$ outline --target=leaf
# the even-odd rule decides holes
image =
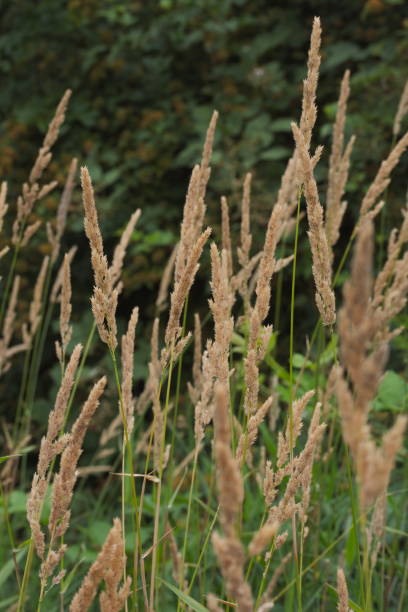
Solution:
[[[259,155],[259,159],[268,160],[273,161],[283,159],[289,157],[291,152],[289,148],[278,146],[263,152]]]
[[[208,609],[188,595],[184,593],[174,585],[173,585],[162,579],[160,579],[163,584],[168,588],[181,600],[185,603],[191,608],[197,612],[208,612]]]
[[[4,564],[0,570],[0,586],[2,586],[6,580],[7,580],[14,570],[14,561],[15,560],[11,559]],[[19,562],[25,554],[25,550],[20,551],[16,553],[16,558],[17,562]]]
[[[311,361],[306,359],[302,354],[296,353],[293,355],[293,359],[292,362],[294,367],[297,368],[308,367],[312,369],[313,369],[313,365]]]
[[[376,400],[374,403],[375,409],[379,410],[388,409],[397,412],[405,411],[408,398],[408,385],[403,378],[393,371],[387,371],[384,376],[379,386],[378,393]]]
[[[16,457],[21,456],[21,453],[17,453],[19,454],[14,454],[0,457],[0,463],[2,463],[13,457]]]
[[[352,525],[349,532],[347,539],[345,550],[345,558],[348,568],[352,567],[355,558],[357,553],[356,538],[355,532],[354,525]]]
[[[281,132],[290,132],[291,134],[291,123],[293,119],[289,118],[281,118],[276,120],[275,120],[271,123],[270,128],[272,131]]]
[[[90,539],[92,543],[98,548],[102,546],[109,531],[110,531],[111,527],[110,523],[104,521],[96,520],[98,521],[93,521],[91,525],[87,528],[87,532]]]
[[[10,494],[9,501],[8,512],[11,514],[22,513],[26,513],[27,495],[24,491],[15,490]]]

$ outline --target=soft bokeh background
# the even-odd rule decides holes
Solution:
[[[2,3],[0,118],[0,177],[9,180],[9,202],[13,205],[28,172],[54,109],[66,87],[74,90],[68,112],[47,176],[58,179],[62,185],[72,156],[89,166],[94,181],[106,248],[109,254],[132,211],[141,206],[143,213],[126,259],[120,315],[126,317],[135,303],[141,307],[143,325],[139,328],[137,379],[144,376],[154,301],[163,268],[176,241],[189,174],[199,155],[208,122],[214,107],[220,112],[208,198],[208,222],[219,232],[219,197],[229,195],[234,236],[238,235],[240,191],[245,171],[253,171],[253,211],[255,246],[259,248],[280,177],[293,145],[289,121],[298,119],[312,17],[320,14],[323,28],[321,79],[318,92],[319,114],[313,145],[324,144],[327,150],[317,170],[323,201],[331,131],[340,80],[346,67],[352,72],[347,132],[357,135],[347,193],[349,205],[337,254],[341,254],[363,191],[392,144],[392,121],[405,80],[408,51],[408,8],[405,0],[328,1],[213,0],[109,1],[93,0],[46,1],[16,0]],[[74,317],[78,339],[86,337],[90,321],[89,303],[92,281],[88,248],[83,231],[81,197],[77,187],[63,248],[78,244],[80,248],[74,264]],[[298,321],[297,344],[303,349],[306,331],[315,323],[315,313],[308,247],[299,263],[298,305],[307,314]],[[406,162],[396,169],[387,197],[386,229],[398,221],[406,179]],[[19,269],[31,287],[42,255],[49,249],[43,230],[32,244],[30,257],[20,258]],[[53,218],[60,192],[56,190],[34,212],[41,220]],[[204,271],[194,290],[191,311],[204,305],[209,286]],[[283,307],[278,322],[285,349],[287,307]],[[283,277],[283,305],[289,293],[290,273]],[[56,362],[51,341],[44,372]],[[19,306],[23,312],[31,295],[27,289]],[[305,227],[301,228],[301,240],[305,241]]]

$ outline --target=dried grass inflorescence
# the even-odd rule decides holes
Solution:
[[[10,346],[15,330],[16,310],[20,284],[21,277],[17,274],[14,279],[11,293],[4,319],[3,324],[2,334],[0,338],[0,374],[5,373],[11,366],[10,360],[13,355],[19,352],[26,350],[27,347],[25,342]]]
[[[55,231],[51,223],[47,223],[47,234],[49,242],[52,248],[51,257],[52,264],[57,260],[60,251],[61,239],[65,230],[66,221],[69,208],[71,203],[73,191],[75,186],[75,182],[77,170],[78,162],[75,157],[71,162],[64,188],[57,211],[55,222]]]
[[[380,380],[383,374],[388,354],[388,324],[395,311],[388,312],[384,306],[387,302],[381,301],[379,291],[382,286],[387,296],[387,289],[382,281],[377,286],[376,299],[372,300],[373,284],[372,264],[373,250],[373,223],[369,219],[360,227],[353,257],[351,277],[344,285],[344,305],[339,314],[339,329],[342,366],[337,369],[336,393],[340,412],[344,439],[349,446],[355,465],[359,485],[360,503],[363,510],[367,511],[377,499],[385,494],[396,456],[402,444],[402,439],[406,424],[406,417],[399,416],[390,430],[383,435],[381,445],[378,446],[373,438],[368,420],[371,403],[376,394]],[[397,290],[391,302],[405,303],[408,284],[403,284],[402,293]],[[350,382],[349,384],[346,379],[346,371]]]
[[[116,311],[118,298],[121,288],[119,281],[123,265],[124,258],[131,235],[140,216],[140,210],[135,211],[129,221],[114,252],[112,264],[109,268],[107,257],[104,252],[102,236],[100,230],[92,183],[87,167],[82,167],[81,172],[81,179],[85,216],[84,223],[85,231],[91,247],[91,259],[95,283],[93,295],[91,299],[92,309],[101,340],[107,344],[111,352],[115,351],[117,344]]]
[[[45,537],[40,524],[40,518],[46,492],[49,468],[54,458],[63,451],[69,440],[68,434],[58,437],[63,427],[67,406],[82,349],[79,343],[74,349],[64,374],[56,399],[54,409],[50,412],[46,436],[42,437],[36,473],[33,478],[31,490],[27,502],[27,515],[37,553],[40,558],[44,560],[45,548]]]
[[[77,464],[82,451],[83,440],[91,419],[98,405],[100,397],[106,385],[106,377],[102,377],[94,386],[78,417],[74,423],[70,433],[62,433],[69,398],[82,349],[81,345],[76,345],[68,364],[56,399],[55,406],[49,417],[47,433],[41,442],[40,452],[36,471],[27,503],[27,515],[31,528],[33,540],[37,553],[41,560],[40,575],[42,591],[45,587],[48,580],[61,560],[66,550],[66,545],[62,544],[55,550],[56,540],[64,535],[70,523],[70,505],[77,476]],[[47,546],[45,535],[41,527],[40,520],[48,483],[50,479],[54,460],[61,453],[60,469],[53,482],[51,501],[51,509],[48,523],[49,539]],[[54,584],[60,582],[66,572],[62,571],[52,579]]]
[[[347,207],[347,202],[342,200],[348,176],[350,159],[355,139],[353,135],[344,149],[344,134],[346,117],[347,103],[350,92],[350,70],[345,71],[341,84],[335,123],[333,130],[333,138],[329,164],[327,193],[326,198],[326,206],[325,210],[326,214],[325,228],[329,249],[331,264],[333,260],[333,246],[337,243],[340,233],[340,226]]]
[[[402,122],[408,112],[408,80],[407,80],[404,87],[403,91],[401,95],[397,112],[395,116],[393,127],[393,134],[396,138],[400,132]]]
[[[180,322],[211,228],[205,228],[206,194],[217,115],[211,117],[200,164],[193,167],[184,207],[180,241],[174,248],[162,277],[151,336],[149,375],[144,390],[135,403],[132,389],[138,309],[133,309],[121,345],[120,413],[102,432],[97,460],[114,452],[105,445],[116,436],[123,421],[126,443],[134,428],[134,407],[141,418],[151,402],[154,417],[135,445],[147,455],[146,471],[151,467],[159,474],[119,474],[144,478],[139,509],[135,507],[136,531],[141,525],[147,485],[157,485],[153,546],[141,555],[141,580],[146,608],[154,609],[160,571],[171,556],[173,578],[188,596],[193,581],[187,581],[191,558],[186,526],[185,546],[179,550],[171,526],[161,540],[160,527],[172,521],[172,503],[191,473],[187,526],[189,522],[201,450],[205,447],[205,428],[214,420],[214,450],[220,531],[209,533],[231,605],[244,612],[271,609],[275,586],[291,558],[300,571],[311,496],[312,471],[324,432],[319,401],[309,410],[315,394],[312,390],[298,397],[290,381],[290,413],[284,429],[277,434],[276,463],[267,456],[267,447],[257,443],[260,426],[269,417],[274,431],[277,416],[272,407],[278,396],[279,375],[271,382],[261,368],[265,356],[275,359],[272,349],[272,327],[269,322],[272,276],[290,262],[294,255],[278,259],[281,238],[291,232],[304,213],[300,212],[301,194],[305,194],[317,305],[324,325],[333,325],[337,316],[332,281],[333,254],[346,208],[344,197],[354,137],[345,143],[346,110],[350,89],[350,74],[346,70],[341,83],[329,165],[325,216],[321,205],[314,171],[323,149],[312,150],[312,137],[317,115],[316,96],[320,64],[321,20],[314,18],[299,126],[291,124],[296,146],[283,175],[275,203],[271,210],[262,251],[251,254],[251,173],[244,176],[238,249],[231,231],[227,198],[221,197],[221,248],[211,243],[211,296],[209,304],[214,326],[214,335],[206,340],[199,314],[194,315],[193,384],[187,385],[195,413],[195,443],[169,475],[163,473],[171,452],[166,443],[167,416],[178,411],[173,424],[184,435],[189,425],[179,406],[184,398],[177,378],[175,403],[170,396],[174,364],[188,346],[191,336]],[[408,208],[399,227],[390,233],[386,260],[375,281],[372,272],[374,218],[384,204],[378,201],[388,186],[391,173],[408,145],[407,133],[395,145],[382,164],[361,203],[361,214],[351,239],[357,238],[350,280],[344,285],[344,303],[338,318],[341,366],[334,366],[329,374],[324,401],[325,409],[335,389],[343,433],[355,465],[363,514],[372,513],[366,536],[372,566],[375,562],[385,521],[387,487],[408,420],[401,415],[376,444],[369,423],[369,411],[385,369],[389,341],[402,330],[391,328],[391,322],[406,305],[408,292]],[[33,544],[40,559],[41,602],[50,578],[55,585],[65,577],[62,562],[67,547],[62,540],[70,524],[72,499],[85,435],[107,382],[104,376],[93,387],[69,433],[63,433],[82,349],[78,344],[65,364],[71,336],[71,264],[75,247],[64,258],[49,296],[50,302],[60,301],[60,341],[56,345],[62,373],[62,382],[43,438],[26,508]],[[102,239],[91,179],[87,168],[81,170],[86,234],[90,244],[94,283],[92,308],[100,337],[107,344],[116,365],[117,332],[116,311],[125,254],[141,212],[135,211],[124,229],[109,266]],[[75,181],[77,161],[71,163],[54,223],[46,225],[51,254],[43,259],[26,325],[22,326],[23,343],[14,345],[20,276],[14,277],[0,337],[0,374],[9,368],[12,354],[35,347],[33,340],[40,328],[49,271],[58,258]],[[126,498],[122,492],[123,524],[117,519],[70,606],[71,612],[89,610],[103,581],[105,585],[99,599],[101,611],[114,612],[126,607],[132,581],[126,577],[125,533]],[[35,202],[50,193],[57,183],[39,185],[64,117],[70,91],[61,102],[18,203],[12,238],[17,250],[31,239],[42,223],[30,218]],[[244,505],[247,481],[253,480],[265,502],[260,528],[252,530],[247,554],[241,538],[247,516]],[[348,595],[344,572],[338,569],[338,610],[348,611]],[[273,555],[289,538],[288,521],[292,526],[292,549],[275,568],[269,565]],[[168,477],[177,487],[161,521],[162,485]],[[405,86],[394,124],[395,139],[407,110],[407,90]],[[250,586],[259,572],[249,571],[264,562],[264,570],[256,604]],[[43,526],[42,513],[48,485],[53,486],[47,530]],[[7,185],[0,186],[0,231],[7,208]],[[148,603],[144,561],[152,553],[152,578]],[[161,349],[159,315],[169,301],[169,313]],[[219,612],[224,601],[208,593],[208,609]],[[99,464],[82,469],[84,474],[110,471],[112,466]],[[161,395],[165,383],[169,385],[164,408]],[[306,432],[304,425],[304,412],[309,412],[310,424]],[[59,470],[52,479],[55,459],[59,456]],[[238,297],[244,315],[236,318]],[[23,438],[12,448],[21,449],[28,439]],[[138,561],[139,550],[134,555],[134,572]],[[236,379],[239,394],[231,391]],[[171,459],[179,461],[175,447]],[[169,296],[169,288],[174,273],[174,285]],[[135,601],[139,585],[134,581]],[[246,574],[247,557],[252,557]]]
[[[133,430],[134,424],[134,406],[132,392],[133,371],[134,363],[135,332],[139,314],[138,308],[134,308],[131,314],[128,325],[127,333],[122,336],[121,350],[122,368],[122,399],[124,414],[124,418],[126,423],[127,435],[129,436]]]
[[[253,612],[253,600],[250,586],[245,580],[244,575],[245,555],[243,547],[237,535],[235,524],[241,509],[244,494],[242,478],[237,460],[233,457],[230,445],[231,439],[229,420],[229,394],[226,385],[218,384],[215,390],[215,412],[214,417],[215,433],[214,450],[217,469],[217,482],[218,496],[220,507],[219,514],[224,536],[214,532],[212,536],[212,541],[219,565],[225,581],[227,593],[237,603],[239,611],[246,612]]]
[[[105,591],[101,592],[99,600],[100,608],[101,612],[120,612],[125,605],[130,593],[131,582],[131,578],[127,577],[125,582],[121,587],[120,584],[126,562],[123,552],[123,540],[122,527],[120,519],[116,518],[100,552],[85,578],[79,590],[74,597],[69,608],[70,612],[86,612],[91,606],[96,596],[99,585],[103,580],[105,584]]]
[[[67,253],[64,257],[62,272],[62,284],[60,298],[60,327],[61,343],[57,341],[56,344],[56,353],[59,360],[62,365],[64,364],[66,351],[72,335],[72,327],[70,324],[70,320],[72,309],[71,301],[72,293],[71,283],[70,260],[69,256]]]
[[[338,612],[348,612],[352,609],[348,605],[348,601],[349,599],[348,594],[348,590],[344,572],[342,568],[338,568],[337,573],[337,583],[338,599],[338,603],[337,608]]]
[[[324,325],[333,325],[336,317],[335,298],[331,285],[331,256],[324,224],[323,209],[320,203],[317,186],[313,173],[313,161],[308,152],[306,142],[300,129],[292,122],[292,128],[301,164],[304,188],[307,205],[307,212],[309,224],[309,238],[312,252],[313,264],[313,275],[316,287],[316,303]]]
[[[22,195],[18,197],[17,204],[17,215],[13,225],[13,232],[12,241],[15,245],[19,244],[23,241],[26,244],[38,227],[34,225],[26,227],[27,221],[33,209],[35,203],[50,193],[57,185],[56,181],[40,186],[39,182],[44,171],[50,163],[52,155],[51,150],[58,137],[60,128],[64,121],[66,109],[71,95],[71,90],[67,90],[63,96],[56,110],[54,117],[49,125],[48,129],[29,176],[28,182],[23,185]],[[28,232],[24,235],[24,231]]]

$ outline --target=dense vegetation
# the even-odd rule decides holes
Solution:
[[[16,605],[33,609],[85,609],[72,598],[102,546],[114,542],[111,563],[118,571],[111,591],[105,569],[101,609],[121,609],[127,590],[115,592],[122,575],[121,538],[125,533],[129,575],[134,581],[128,609],[218,609],[227,598],[244,611],[274,601],[276,610],[334,609],[338,596],[340,610],[404,610],[407,603],[406,507],[408,466],[401,440],[407,403],[408,349],[406,316],[408,216],[401,218],[406,193],[406,116],[396,132],[395,117],[404,85],[408,22],[395,0],[345,4],[325,15],[325,3],[275,2],[164,0],[158,3],[75,1],[34,3],[22,0],[3,7],[2,66],[9,86],[1,91],[0,173],[9,183],[0,191],[0,218],[5,215],[0,247],[10,247],[1,260],[0,371],[2,434],[1,510],[5,535],[0,546],[0,610]],[[69,471],[82,447],[81,420],[61,443],[95,383],[88,406],[93,413],[85,439],[66,538],[62,529],[68,509],[57,509],[48,488],[37,525],[50,534],[48,556],[58,541],[68,544],[64,559],[45,557],[59,574],[55,587],[37,580],[39,540],[30,483],[35,470],[46,486],[58,469],[67,491],[75,475]],[[341,218],[332,198],[341,173],[330,155],[340,86],[345,68],[352,69],[343,145],[356,135],[344,197],[348,202],[338,241],[328,226]],[[322,14],[323,32],[316,126],[305,94],[299,133],[291,123],[298,120],[313,13]],[[169,259],[176,275],[160,304],[155,299]],[[32,168],[55,105],[68,85],[73,93],[62,101]],[[281,488],[273,506],[269,459]],[[301,169],[280,182],[292,155]],[[324,223],[315,201],[314,177],[326,212]],[[57,300],[53,285],[59,269],[63,289]],[[90,171],[82,170],[82,196],[74,156]],[[125,266],[115,245],[127,239]],[[382,512],[390,472],[395,463],[384,518]],[[350,594],[347,600],[338,567],[344,568]],[[62,273],[63,254],[79,248]],[[72,270],[72,339],[70,331],[70,266]],[[217,247],[205,246],[207,224]],[[32,538],[28,539],[26,504],[31,512]],[[66,229],[62,220],[62,202],[69,203]],[[321,143],[325,148],[316,166],[313,154]],[[201,154],[204,135],[213,115],[205,152]],[[55,417],[65,392],[66,412]],[[382,177],[377,173],[381,159],[388,159]],[[89,303],[94,283],[93,316]],[[214,107],[220,114],[215,132]],[[25,240],[27,227],[37,231]],[[40,440],[45,437],[37,466]]]

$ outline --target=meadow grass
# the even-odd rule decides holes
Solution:
[[[380,212],[383,227],[390,176],[408,146],[408,133],[400,134],[407,108],[407,87],[396,110],[390,152],[368,185],[344,252],[338,251],[354,138],[345,141],[347,103],[350,93],[350,74],[347,70],[341,83],[324,199],[314,174],[324,149],[313,145],[320,60],[321,25],[314,19],[299,121],[292,123],[293,149],[268,220],[263,247],[253,243],[251,210],[251,173],[243,178],[240,236],[231,235],[228,198],[221,198],[221,241],[206,224],[206,193],[218,113],[211,117],[200,163],[193,167],[185,201],[179,241],[163,274],[151,336],[151,353],[144,390],[135,397],[133,386],[138,327],[147,320],[135,305],[120,338],[116,313],[123,286],[121,276],[127,249],[142,211],[134,211],[109,261],[104,248],[92,178],[86,166],[81,168],[84,221],[94,279],[91,301],[93,320],[87,337],[73,347],[72,296],[75,291],[75,249],[60,253],[77,171],[77,160],[71,163],[55,220],[46,224],[50,253],[44,257],[24,321],[17,310],[21,280],[16,271],[29,241],[42,229],[32,216],[34,206],[58,186],[42,180],[69,103],[70,91],[63,96],[17,203],[14,221],[9,222],[6,182],[0,189],[0,229],[11,226],[2,250],[0,372],[5,381],[20,361],[22,375],[18,403],[6,416],[0,483],[4,533],[0,549],[0,610],[110,610],[234,610],[383,610],[404,611],[407,605],[406,505],[408,486],[408,464],[403,442],[406,425],[407,386],[402,376],[386,367],[394,341],[407,331],[398,322],[406,305],[408,290],[408,208],[402,208],[401,225],[389,234],[387,248],[375,266],[375,223]],[[296,280],[301,253],[299,237],[303,224],[308,231],[315,299],[306,306],[315,311],[315,323],[302,355],[294,351],[298,317]],[[33,430],[38,382],[46,341],[53,338],[61,379],[40,439]],[[191,312],[189,296],[206,249],[210,254],[210,296],[206,315]],[[91,422],[105,401],[115,407],[86,463],[80,461]],[[284,307],[291,313],[285,360],[277,361],[280,313]],[[98,341],[107,354],[106,371],[81,382],[92,365],[92,346]],[[291,278],[290,296],[282,294],[282,275]],[[59,339],[50,325],[59,311]],[[349,278],[343,282],[343,267],[350,266]],[[85,389],[83,403],[78,398],[78,388]]]

